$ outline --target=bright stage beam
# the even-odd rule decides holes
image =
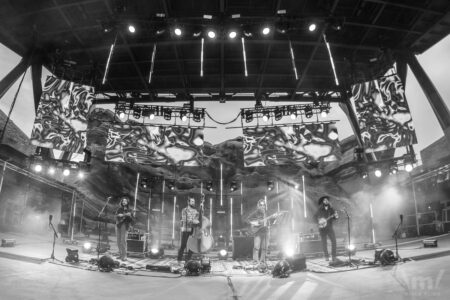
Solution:
[[[296,66],[295,62],[295,58],[292,46],[290,39],[289,42],[290,52],[292,65],[295,76],[295,79],[298,80],[298,75]]]
[[[234,198],[230,197],[230,239],[232,242],[233,238],[233,199]]]
[[[116,35],[115,39],[112,45],[111,44],[109,55],[107,61],[102,82],[102,84],[103,86],[106,82],[106,80],[110,65],[110,62],[113,54],[117,39],[117,35]]]
[[[323,38],[327,48],[330,60],[330,61],[332,68],[335,79],[336,86],[339,86],[339,82],[336,71],[334,61],[331,50],[330,46],[327,40],[326,41],[326,36],[327,35],[323,34]]]
[[[172,242],[174,241],[175,237],[175,227],[176,219],[175,221],[176,213],[176,204],[177,200],[176,196],[174,196],[173,209],[173,219],[172,223],[173,221],[172,232]]]
[[[152,80],[152,76],[154,71],[154,65],[156,53],[156,42],[153,47],[153,49],[151,59],[151,66],[150,70],[148,83],[150,84]]]
[[[204,50],[204,38],[202,38],[201,41],[201,54],[200,63],[201,61],[200,70],[200,76],[203,77],[203,66]]]
[[[241,38],[242,46],[243,56],[245,72],[245,77],[248,77],[247,65],[246,54],[245,45],[245,41],[244,37]]]
[[[304,215],[305,220],[307,217],[306,199],[305,182],[305,178],[303,174],[302,177],[303,193],[303,201]]]
[[[223,166],[221,162],[220,167],[220,205],[223,206]]]

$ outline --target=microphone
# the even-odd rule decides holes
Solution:
[[[400,214],[400,222],[402,225],[403,221],[403,214]]]
[[[49,227],[51,225],[52,219],[53,217],[50,213],[49,218]]]

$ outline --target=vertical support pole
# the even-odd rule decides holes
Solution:
[[[5,161],[3,162],[2,175],[0,181],[0,194],[1,194],[3,186],[4,179],[5,175],[6,168],[7,166],[7,162]]]
[[[303,195],[303,204],[304,216],[305,220],[307,218],[307,214],[306,199],[306,192],[305,179],[304,175],[302,175],[302,179]]]
[[[71,229],[71,241],[73,240],[74,232],[75,223],[76,213],[77,204],[76,206],[76,200],[75,198],[74,204],[73,213]]]
[[[148,205],[147,210],[147,238],[151,231],[150,224],[151,219],[150,221],[151,214],[150,216],[151,212],[151,188],[149,191]]]
[[[42,72],[42,62],[39,60],[37,60],[32,64],[31,69],[32,80],[33,90],[34,103],[35,109],[36,113],[39,105],[40,99],[42,92],[42,86],[41,82]]]
[[[210,197],[210,220],[211,224],[210,229],[210,233],[209,231],[210,236],[212,236],[212,232],[213,218],[212,220],[213,216],[212,214],[213,208],[213,199],[214,198]]]
[[[72,192],[71,207],[69,221],[68,232],[68,236],[69,234],[71,241],[73,238],[73,234],[72,236],[73,231],[72,230],[73,224],[74,207],[75,195],[75,191],[73,190]]]
[[[416,225],[417,235],[420,236],[420,229],[418,215],[417,201],[415,189],[415,184],[413,179],[411,175],[410,176],[410,177],[412,189],[413,196],[415,209],[415,215]]]
[[[172,227],[172,246],[174,246],[175,232],[175,227],[176,219],[175,221],[176,215],[176,204],[177,200],[176,196],[174,196],[173,205],[173,213],[172,224],[173,222]]]
[[[223,166],[221,162],[220,167],[220,205],[223,206]]]
[[[240,207],[240,213],[242,217],[243,214],[243,184],[241,180],[240,187],[241,200]]]
[[[85,202],[83,198],[82,200],[82,204],[81,213],[80,220],[79,233],[82,233],[82,227],[84,215],[84,210]]]
[[[376,242],[376,238],[374,224],[374,216],[373,209],[372,200],[370,200],[369,207],[370,211],[371,223],[371,229],[372,239],[372,243],[375,244]]]
[[[158,238],[158,244],[160,247],[161,243],[162,227],[163,219],[164,202],[165,194],[165,177],[163,180],[162,190],[161,201],[161,205],[159,215],[159,219]]]
[[[134,200],[134,208],[133,206],[134,211],[136,211],[137,203],[137,198],[138,190],[139,182],[140,174],[138,171],[136,181],[135,191]]]
[[[230,241],[233,241],[233,199],[234,198],[230,197]]]
[[[294,204],[293,197],[290,198],[291,202],[291,229],[293,233],[295,230],[295,225],[294,214],[293,216],[294,212]]]

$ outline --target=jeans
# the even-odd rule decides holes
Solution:
[[[319,230],[320,232],[322,242],[322,246],[325,257],[329,258],[329,255],[327,245],[327,236],[330,238],[331,242],[331,249],[332,253],[331,254],[333,259],[336,258],[336,240],[335,233],[333,227],[329,226],[327,226],[324,228]]]
[[[177,260],[180,261],[182,260],[183,254],[186,248],[187,242],[192,233],[192,231],[185,231],[187,232],[182,232],[181,237],[181,244],[179,249],[178,254]],[[191,257],[193,252],[190,249],[186,257],[186,261],[190,260]]]
[[[119,251],[119,255],[120,259],[126,259],[127,257],[127,242],[126,237],[127,239],[127,233],[128,229],[126,223],[121,223],[123,224],[116,225],[116,230],[117,244]]]
[[[254,239],[253,258],[254,261],[263,262],[265,262],[266,255],[267,249],[267,234],[264,230],[264,232],[255,235]],[[260,256],[258,255],[261,254]]]

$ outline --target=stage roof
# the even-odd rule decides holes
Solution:
[[[406,51],[420,54],[445,37],[450,31],[450,2],[446,0],[258,0],[82,0],[1,0],[0,42],[22,56],[33,51],[56,76],[93,85],[99,94],[111,93],[122,97],[128,94],[135,98],[152,101],[167,99],[173,101],[184,101],[192,95],[197,99],[253,99],[270,95],[280,95],[279,99],[293,99],[297,92],[306,92],[310,90],[338,90],[351,84],[382,74],[398,53]],[[111,44],[116,40],[106,84],[101,84]],[[329,41],[340,85],[336,85],[324,36]],[[244,75],[244,67],[242,37],[244,37],[248,76]],[[151,83],[149,81],[153,48],[157,44]],[[202,36],[204,40],[203,77],[200,76]],[[208,29],[215,29],[218,36],[213,40],[204,35]],[[227,35],[230,28],[238,29],[238,37],[232,40]],[[299,79],[295,78],[292,62],[290,43],[294,57]],[[261,35],[261,28],[267,24],[272,30],[267,36]],[[172,30],[179,25],[184,33],[177,37]],[[313,33],[308,30],[308,25],[314,22],[318,27]],[[133,24],[137,31],[132,35],[128,30],[128,24]]]

